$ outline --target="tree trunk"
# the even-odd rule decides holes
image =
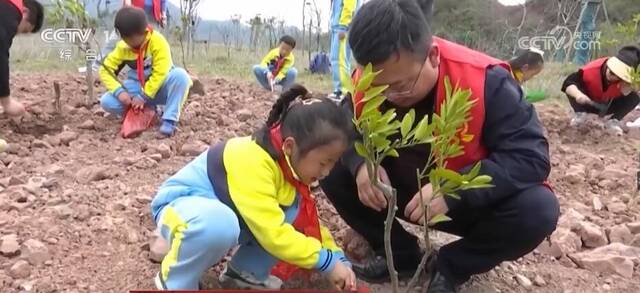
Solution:
[[[87,67],[86,74],[87,93],[86,104],[87,108],[90,108],[92,105],[94,97],[94,86],[93,65],[91,60],[86,60],[86,69]],[[89,48],[89,46],[87,43],[87,48]]]

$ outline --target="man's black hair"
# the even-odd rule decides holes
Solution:
[[[291,36],[289,35],[285,35],[281,37],[279,41],[280,43],[284,43],[292,47],[293,48],[295,48],[296,44],[296,40]]]
[[[349,42],[356,60],[360,64],[364,65],[370,63],[375,65],[383,62],[400,50],[404,50],[414,53],[422,58],[427,55],[427,50],[431,47],[432,35],[430,27],[426,18],[431,16],[432,0],[371,0],[363,5],[354,18],[349,31]]]
[[[42,28],[44,20],[44,8],[41,3],[40,3],[35,0],[23,0],[23,4],[29,11],[27,21],[34,26],[32,33],[38,32]]]
[[[122,7],[117,13],[115,17],[114,26],[116,30],[117,30],[121,37],[128,37],[136,35],[144,34],[148,26],[147,19],[145,12],[141,9],[134,7]]]
[[[518,70],[528,64],[530,68],[532,67],[536,67],[540,66],[544,64],[544,60],[542,55],[536,52],[530,50],[526,50],[520,54],[516,57],[508,61],[508,62],[513,70]]]

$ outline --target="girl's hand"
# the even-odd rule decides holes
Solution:
[[[351,291],[355,291],[357,289],[356,282],[356,278],[354,272],[349,267],[342,263],[343,262],[338,261],[335,266],[333,270],[328,274],[329,281],[339,290]]]

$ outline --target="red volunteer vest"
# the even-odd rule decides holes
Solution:
[[[161,4],[160,0],[153,0],[152,3],[153,15],[155,20],[159,23],[162,21],[162,17]],[[145,0],[131,0],[131,2],[132,6],[137,7],[144,10],[145,8]]]
[[[620,83],[610,84],[607,90],[603,92],[601,69],[605,64],[609,57],[605,57],[603,58],[597,59],[587,64],[580,69],[582,72],[582,79],[587,91],[585,94],[587,94],[589,98],[597,102],[607,102],[616,98],[623,96],[620,87]]]
[[[14,5],[21,15],[23,14],[24,7],[23,2],[23,0],[8,0],[8,2]]]
[[[485,117],[484,98],[484,88],[487,69],[496,65],[501,66],[510,72],[508,63],[446,40],[434,37],[433,41],[440,49],[440,60],[435,113],[438,113],[445,98],[444,76],[448,76],[452,86],[456,86],[462,89],[469,89],[472,94],[471,99],[476,101],[470,112],[470,120],[460,131],[460,138],[465,134],[470,134],[474,137],[468,142],[461,141],[464,151],[463,155],[447,160],[447,169],[457,170],[481,160],[487,157],[488,152],[482,144],[482,131]],[[356,117],[360,115],[364,104],[360,102],[364,95],[358,92],[353,97]],[[362,71],[356,70],[353,77],[356,83]]]

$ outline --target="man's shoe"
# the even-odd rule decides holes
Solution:
[[[353,270],[357,278],[366,281],[366,282],[376,284],[388,282],[390,281],[390,277],[386,260],[386,258],[381,256],[377,256],[367,259],[363,263],[357,264],[355,262],[352,266],[352,270]],[[408,279],[412,277],[415,272],[417,266],[416,264],[416,268],[410,269],[398,269],[398,276],[400,280],[404,279]]]
[[[282,280],[274,276],[270,275],[266,280],[262,281],[255,279],[252,275],[245,273],[236,271],[229,263],[227,265],[222,273],[219,278],[220,283],[224,289],[229,289],[252,290],[280,290],[283,284]]]
[[[435,269],[431,276],[427,293],[457,293],[459,292],[456,285],[450,280],[442,274],[436,269]]]

